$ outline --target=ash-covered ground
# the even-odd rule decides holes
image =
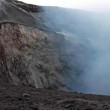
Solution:
[[[78,93],[74,93],[64,92],[42,89],[37,89],[29,87],[25,87],[8,85],[0,85],[0,110],[110,110],[110,97],[106,96],[91,95],[90,93],[89,95]]]

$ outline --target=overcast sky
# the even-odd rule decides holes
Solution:
[[[81,9],[89,10],[96,11],[109,11],[110,9],[110,0],[19,0],[22,1],[29,3],[38,5],[53,6],[57,6],[70,8]]]

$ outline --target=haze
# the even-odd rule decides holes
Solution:
[[[109,32],[110,26],[109,20],[110,18],[110,14],[106,12],[110,12],[110,0],[21,0],[24,2],[32,4],[47,6],[57,6],[64,7],[68,8],[81,9],[79,12],[79,10],[69,10],[64,9],[60,10],[56,8],[46,7],[44,7],[46,13],[48,18],[44,18],[47,25],[47,26],[51,28],[55,26],[55,28],[51,29],[56,31],[56,26],[59,32],[63,32],[67,34],[74,40],[75,35],[76,33],[76,38],[78,38],[86,47],[87,45],[88,53],[90,52],[90,59],[89,56],[85,62],[89,63],[87,65],[86,71],[85,69],[80,78],[79,76],[77,82],[76,80],[76,86],[72,78],[72,82],[69,83],[73,91],[75,90],[79,92],[92,93],[97,94],[110,95],[110,66],[109,68],[110,62],[110,30]],[[104,12],[103,14],[86,12],[87,11],[81,11],[82,10],[86,10],[100,12]],[[73,56],[70,61],[70,64],[74,64]],[[80,81],[81,85],[77,84],[78,81]],[[70,50],[71,49],[73,47],[69,47]],[[80,59],[78,64],[80,65]],[[62,10],[67,10],[63,12]],[[78,60],[80,57],[78,58],[78,54],[77,56]],[[72,71],[73,75],[74,71]],[[52,22],[52,27],[51,25]]]
[[[27,3],[29,3],[38,5],[49,6],[57,6],[69,8],[80,9],[94,11],[109,11],[110,10],[109,6],[110,8],[110,0],[19,0]]]

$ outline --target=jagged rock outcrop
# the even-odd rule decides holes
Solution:
[[[64,82],[62,78],[62,75],[56,70],[59,70],[61,67],[58,54],[57,55],[57,50],[52,43],[52,41],[48,40],[48,38],[49,34],[46,33],[37,29],[34,29],[20,25],[12,24],[8,23],[4,24],[1,24],[0,35],[1,40],[0,41],[1,47],[0,51],[1,55],[1,67],[0,65],[1,70],[1,74],[5,74],[6,76],[8,75],[9,77],[5,77],[9,79],[8,81],[12,83],[17,85],[22,84],[27,85],[34,86],[37,88],[56,88],[62,86],[64,86]]]

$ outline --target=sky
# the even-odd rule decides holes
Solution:
[[[105,11],[110,10],[110,0],[19,0],[27,3],[29,3],[38,5],[49,6],[57,6],[69,8],[80,9],[88,10],[95,11]]]

